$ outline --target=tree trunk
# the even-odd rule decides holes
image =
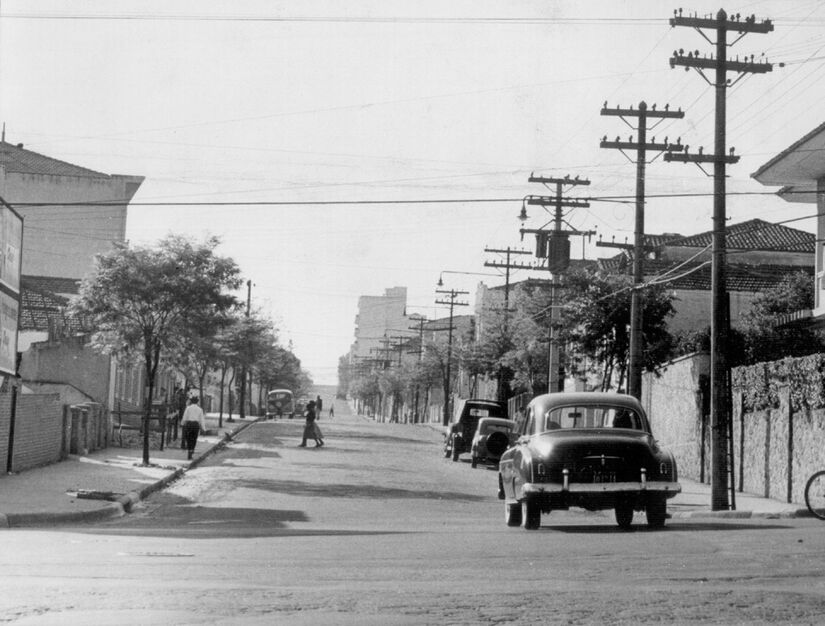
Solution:
[[[233,366],[231,376],[227,386],[229,390],[228,415],[227,421],[231,422],[233,421],[232,416],[233,394],[232,390],[236,373]]]
[[[227,368],[226,364],[222,363],[221,369],[220,390],[220,396],[219,419],[219,428],[222,428],[223,424],[223,415],[224,393],[224,387]]]

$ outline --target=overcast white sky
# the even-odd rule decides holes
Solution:
[[[390,0],[308,1],[79,1],[0,0],[0,120],[6,123],[6,139],[40,153],[108,173],[146,176],[129,215],[128,238],[150,243],[171,232],[222,237],[221,253],[233,257],[253,284],[252,303],[270,316],[318,383],[335,383],[338,359],[352,344],[358,296],[382,294],[386,287],[407,286],[411,311],[437,317],[447,314],[433,305],[435,284],[442,270],[487,273],[485,247],[519,246],[518,198],[547,191],[526,181],[530,174],[583,176],[593,181],[576,195],[625,197],[630,203],[596,202],[567,214],[568,226],[632,241],[635,167],[616,151],[599,149],[600,137],[632,134],[620,119],[600,116],[601,104],[635,106],[641,101],[686,110],[685,120],[663,123],[650,134],[713,150],[714,91],[696,72],[668,67],[673,49],[714,51],[696,30],[668,26],[674,8],[716,14],[718,1],[686,4],[636,0],[607,2]],[[766,75],[747,76],[728,91],[728,142],[743,159],[730,168],[728,214],[733,223],[756,217],[774,222],[814,214],[814,206],[790,205],[772,196],[734,195],[768,191],[749,177],[760,165],[822,122],[825,4],[815,1],[731,2],[725,10],[774,20],[774,33],[747,36],[731,48],[731,56],[752,54],[786,66]],[[648,167],[647,194],[709,194],[699,198],[649,198],[645,231],[691,234],[711,229],[712,181],[694,166],[665,163],[660,157]],[[445,287],[474,291],[478,280],[500,285],[504,278],[445,273]],[[333,201],[464,200],[467,202],[424,204],[321,204]],[[574,256],[606,256],[611,251],[573,241]],[[528,228],[540,227],[550,218],[532,207]],[[140,206],[141,202],[212,202],[197,206]],[[239,206],[232,202],[290,202],[319,204]],[[813,218],[787,224],[813,233]]]

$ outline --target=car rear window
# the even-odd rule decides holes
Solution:
[[[540,432],[558,429],[580,428],[620,428],[636,430],[644,430],[643,421],[637,412],[630,408],[608,405],[583,405],[576,406],[555,407],[546,413],[540,425]]]

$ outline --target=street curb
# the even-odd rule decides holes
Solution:
[[[259,417],[244,422],[231,432],[225,433],[222,439],[207,449],[190,463],[187,467],[178,468],[166,476],[137,491],[132,491],[97,509],[85,511],[56,512],[14,513],[0,514],[0,530],[15,528],[65,523],[75,523],[99,521],[106,519],[122,516],[132,511],[133,506],[153,493],[164,488],[184,475],[187,471],[196,467],[206,458],[224,448],[237,435],[264,418]]]
[[[762,511],[738,510],[732,511],[728,510],[716,511],[700,510],[672,513],[671,517],[675,519],[679,518],[684,519],[700,519],[704,518],[727,519],[750,519],[754,518],[767,519],[788,519],[795,518],[814,517],[807,509],[798,508],[796,509],[788,509],[780,511]]]

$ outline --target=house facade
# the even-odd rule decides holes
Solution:
[[[764,185],[781,187],[777,194],[783,200],[794,203],[810,204],[816,206],[815,289],[815,302],[813,310],[796,312],[789,321],[817,326],[825,326],[825,123],[823,123],[764,164],[750,176]]]
[[[127,210],[130,201],[144,180],[142,176],[109,175],[62,161],[25,149],[22,144],[12,144],[2,140],[0,144],[0,195],[24,217],[24,229],[22,273],[27,275],[81,279],[91,270],[94,255],[109,249],[114,241],[125,241]]]
[[[128,205],[144,179],[140,176],[110,175],[69,163],[26,149],[23,145],[6,142],[4,137],[0,144],[0,194],[24,219],[22,260],[21,305],[17,352],[21,352],[20,371],[26,393],[57,393],[64,403],[91,401],[113,408],[118,400],[140,400],[130,386],[115,382],[141,376],[139,369],[117,364],[113,359],[90,350],[85,339],[76,336],[80,330],[66,314],[69,299],[77,294],[80,280],[94,268],[94,255],[110,250],[114,242],[125,242]]]

